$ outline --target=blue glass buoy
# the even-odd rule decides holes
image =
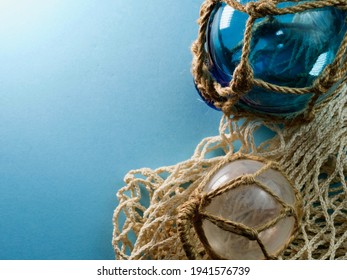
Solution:
[[[251,52],[248,60],[254,72],[254,77],[276,85],[299,88],[311,86],[327,65],[333,62],[347,28],[346,12],[334,7],[323,7],[325,8],[307,10],[301,13],[272,16],[257,19],[252,30]],[[242,51],[244,30],[249,16],[223,3],[218,3],[211,14],[207,31],[207,40],[206,49],[209,56],[209,70],[214,79],[223,86],[227,86],[233,77],[233,72],[240,61]],[[240,98],[238,105],[249,110],[271,114],[288,114],[298,112],[304,109],[311,96],[310,93],[302,95],[282,94],[266,90],[262,88],[255,87]],[[252,1],[240,0],[242,5]]]

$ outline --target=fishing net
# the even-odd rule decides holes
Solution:
[[[112,242],[117,259],[212,259],[221,258],[207,242],[201,226],[203,220],[207,219],[223,230],[238,234],[259,243],[264,259],[347,259],[347,185],[346,181],[347,163],[347,101],[346,70],[346,35],[339,51],[340,60],[335,60],[310,89],[319,95],[329,84],[342,80],[323,103],[310,102],[308,106],[300,116],[306,120],[302,122],[297,118],[284,125],[271,118],[258,118],[256,114],[240,111],[230,94],[235,84],[223,88],[211,79],[204,63],[205,50],[203,49],[206,19],[214,5],[219,1],[206,1],[202,7],[200,22],[202,27],[197,41],[193,46],[194,60],[192,69],[200,90],[225,112],[219,125],[219,135],[203,139],[190,159],[172,166],[166,166],[154,170],[147,168],[130,171],[124,178],[125,186],[117,192],[118,205],[115,210],[113,219],[114,229]],[[243,226],[205,213],[204,209],[215,196],[223,194],[228,188],[251,183],[255,183],[268,192],[283,206],[279,216],[260,228],[255,229]],[[248,158],[263,161],[266,167],[259,172],[265,172],[267,168],[275,168],[282,172],[291,183],[298,198],[298,203],[293,207],[285,203],[255,178],[257,174],[248,174],[239,177],[230,185],[207,194],[203,191],[203,187],[217,169],[226,163],[241,158]],[[285,249],[275,254],[270,254],[258,238],[260,232],[272,226],[280,220],[289,216],[294,217],[297,231],[291,236]],[[281,1],[259,1],[260,5],[252,4],[244,6],[235,1],[223,1],[239,9],[243,9],[252,17],[256,18],[268,14],[281,12],[273,4]],[[294,12],[330,5],[346,7],[346,1],[308,1],[288,8],[285,12]],[[260,130],[268,130],[273,136],[259,144],[255,139]],[[247,77],[243,73],[249,73],[246,66],[240,66],[240,77]],[[251,75],[251,84],[258,83]],[[303,89],[295,89],[299,95]],[[294,211],[296,206],[302,210]]]

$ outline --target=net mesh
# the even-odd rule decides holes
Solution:
[[[303,215],[298,233],[285,250],[275,258],[282,259],[347,259],[347,186],[346,182],[347,162],[347,102],[346,85],[338,88],[339,94],[318,112],[314,120],[309,123],[288,128],[263,120],[247,118],[241,123],[224,115],[220,123],[219,135],[203,139],[190,159],[173,166],[163,167],[153,170],[147,168],[130,171],[125,177],[126,185],[117,192],[118,204],[114,212],[113,223],[114,223],[113,244],[117,259],[187,259],[186,249],[187,245],[194,249],[194,254],[189,258],[211,259],[194,228],[190,226],[186,241],[180,239],[178,219],[182,205],[191,202],[198,187],[211,170],[227,157],[240,153],[265,158],[278,164],[292,182],[295,189],[301,194],[303,202]],[[257,145],[255,139],[255,133],[264,126],[275,134],[272,138]],[[241,147],[237,148],[237,143],[241,143]]]
[[[225,230],[245,236],[252,240],[257,240],[266,259],[347,259],[347,186],[346,182],[347,162],[347,89],[346,83],[347,61],[347,35],[345,35],[334,61],[326,67],[314,84],[308,88],[293,88],[276,86],[254,78],[248,59],[253,27],[256,19],[267,16],[301,12],[310,9],[332,6],[347,10],[347,0],[301,1],[292,1],[298,4],[285,8],[277,8],[276,4],[284,1],[279,0],[250,2],[245,6],[234,0],[206,0],[201,8],[199,37],[192,47],[194,57],[192,70],[197,87],[205,99],[221,109],[224,114],[220,122],[219,135],[203,139],[190,159],[172,166],[161,167],[155,170],[146,168],[130,171],[125,177],[125,186],[117,192],[118,203],[113,216],[114,229],[113,236],[113,245],[117,259],[211,259],[220,257],[209,245],[200,226],[202,219],[208,219]],[[265,225],[263,229],[272,225],[285,216],[292,215],[295,219],[296,234],[292,235],[285,249],[275,254],[269,254],[258,236],[260,230],[237,225],[231,221],[205,214],[202,207],[220,190],[207,194],[202,191],[203,186],[211,177],[214,171],[232,158],[249,157],[257,159],[264,159],[268,167],[275,167],[282,171],[291,183],[297,194],[302,200],[301,211],[296,211],[280,199],[276,198],[283,208],[278,218]],[[206,64],[206,53],[205,48],[207,23],[212,10],[218,2],[223,2],[249,15],[245,30],[240,64],[236,68],[229,86],[223,87],[212,79]],[[276,117],[262,115],[261,119],[256,113],[242,110],[236,106],[241,95],[247,93],[254,85],[280,93],[301,94],[313,93],[310,101],[304,111],[297,116]],[[255,140],[258,130],[265,128],[271,131],[274,136],[258,145]],[[323,102],[317,103],[319,96],[331,89],[333,85],[337,86]],[[255,182],[254,176],[240,176],[244,183]],[[268,191],[267,187],[260,184],[263,189]],[[243,122],[237,121],[242,116]],[[283,126],[280,122],[288,124]]]

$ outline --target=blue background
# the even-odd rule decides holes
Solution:
[[[114,259],[114,253],[111,243],[113,226],[112,221],[113,211],[117,205],[116,192],[123,185],[123,178],[128,170],[143,167],[156,168],[165,165],[171,165],[189,158],[202,138],[217,134],[221,113],[211,109],[200,100],[194,88],[190,72],[191,58],[190,45],[196,37],[198,28],[196,22],[202,1],[177,0],[173,1],[153,0],[145,1],[100,0],[0,0],[0,222],[0,259]]]

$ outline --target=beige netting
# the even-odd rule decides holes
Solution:
[[[204,98],[225,112],[220,124],[219,135],[204,139],[197,147],[191,159],[173,166],[159,168],[155,170],[143,169],[130,171],[125,178],[126,186],[118,191],[117,196],[119,203],[114,213],[114,223],[113,244],[117,259],[207,259],[220,257],[209,245],[201,227],[202,219],[206,219],[226,231],[243,236],[258,243],[265,259],[347,259],[347,187],[346,183],[347,161],[347,88],[346,83],[347,61],[347,34],[343,39],[334,61],[327,66],[311,87],[303,88],[292,88],[276,86],[254,78],[248,59],[252,34],[256,31],[255,19],[271,16],[297,12],[329,6],[334,6],[346,10],[347,0],[294,1],[298,4],[284,9],[275,6],[283,0],[262,0],[242,5],[236,0],[206,0],[201,8],[199,37],[192,47],[194,57],[192,70],[196,84]],[[207,55],[205,49],[207,22],[212,11],[217,2],[224,2],[249,15],[244,34],[241,60],[233,74],[233,78],[228,87],[223,87],[211,78],[206,61]],[[247,185],[253,182],[273,197],[282,207],[280,214],[267,223],[257,228],[252,228],[205,213],[203,208],[215,197],[240,185]],[[203,190],[215,170],[231,159],[244,156],[265,161],[267,168],[275,168],[284,173],[295,189],[298,203],[293,206],[287,204],[273,193],[267,186],[256,180],[256,174],[241,176],[207,195]],[[254,85],[284,94],[303,94],[312,93],[312,98],[305,109],[294,116],[276,118],[272,116],[262,116],[262,120],[257,119],[258,115],[238,108],[237,103],[241,96],[249,91]],[[290,216],[295,219],[295,229],[285,249],[270,255],[258,236],[260,232],[276,224],[279,220]],[[255,136],[258,130],[266,127],[275,135],[257,146]],[[332,92],[321,103],[317,103],[318,98],[329,90]],[[285,127],[275,122],[280,121],[292,125]],[[245,118],[242,123],[236,121],[240,116]]]
[[[191,199],[193,193],[212,169],[226,158],[238,152],[264,158],[276,162],[287,175],[303,198],[303,215],[298,234],[289,245],[277,258],[282,259],[347,259],[347,186],[346,182],[347,162],[347,91],[345,83],[338,90],[339,94],[318,112],[314,120],[310,123],[286,128],[270,122],[247,118],[242,124],[224,116],[220,124],[220,135],[206,138],[198,145],[191,159],[173,166],[159,168],[155,170],[143,169],[130,171],[125,177],[126,186],[118,191],[117,196],[119,203],[114,213],[114,225],[113,244],[117,259],[188,259],[179,235],[177,222],[181,206]],[[193,228],[190,229],[188,244],[195,250],[194,257],[204,259],[210,258]],[[255,141],[255,135],[260,128],[265,126],[276,135],[258,146]],[[235,149],[240,142],[241,149]]]

